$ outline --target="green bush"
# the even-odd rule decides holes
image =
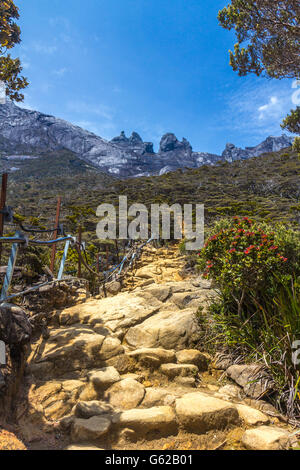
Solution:
[[[299,366],[293,363],[293,343],[300,339],[300,233],[292,230],[280,224],[272,228],[265,223],[259,224],[248,219],[236,217],[230,220],[226,219],[216,223],[203,249],[199,254],[198,265],[204,272],[204,276],[213,280],[219,294],[210,307],[208,316],[199,315],[204,333],[204,342],[211,351],[224,349],[245,361],[260,361],[269,367],[277,387],[276,392],[273,397],[281,410],[292,416],[300,416],[300,397],[298,391],[300,381]]]
[[[230,220],[224,220],[215,224],[212,235],[207,241],[199,256],[199,265],[204,272],[204,276],[215,281],[225,297],[236,304],[238,314],[245,317],[252,314],[256,307],[258,302],[263,302],[264,298],[272,296],[277,292],[277,282],[289,281],[294,275],[300,276],[300,235],[280,224],[274,232],[267,224],[256,224],[247,217],[242,218],[236,217]]]

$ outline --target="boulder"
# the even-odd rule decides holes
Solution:
[[[297,446],[297,440],[294,435],[281,428],[268,426],[261,426],[255,429],[250,429],[245,432],[242,438],[242,442],[247,449],[252,450],[286,450],[292,447]]]
[[[74,326],[72,327],[52,330],[48,339],[42,341],[41,346],[35,359],[35,363],[50,362],[53,364],[55,373],[59,376],[67,372],[69,373],[75,370],[81,370],[84,368],[90,368],[101,363],[100,355],[100,351],[105,338],[104,336],[95,333],[90,327],[84,326]]]
[[[111,357],[117,356],[123,353],[124,353],[124,348],[121,344],[121,341],[117,338],[109,336],[107,336],[104,340],[99,356],[100,360],[103,361],[108,361],[106,360],[113,358]]]
[[[138,349],[130,353],[129,352],[129,356],[134,358],[138,360],[143,365],[146,367],[159,367],[161,364],[175,362],[176,359],[174,351],[167,350],[160,348],[141,348],[143,349]]]
[[[200,392],[195,392],[184,395],[183,397],[176,400],[176,412],[180,423],[189,431],[201,434],[205,433],[210,430],[219,430],[227,428],[229,426],[239,424],[240,420],[237,410],[234,405],[229,403],[204,394]]]
[[[144,397],[145,393],[145,388],[140,383],[135,380],[129,378],[120,381],[109,388],[105,393],[105,397],[109,402],[113,406],[118,408],[124,410],[135,408],[141,403]]]
[[[94,416],[99,416],[107,414],[111,414],[113,411],[113,407],[107,403],[103,401],[97,401],[93,400],[95,401],[79,401],[74,408],[74,412],[75,416],[79,418],[88,419]]]
[[[195,315],[195,310],[189,309],[175,311],[173,309],[159,312],[147,319],[138,325],[130,328],[124,338],[129,347],[136,349],[144,347],[151,348],[155,348],[174,349],[179,350],[190,346],[199,339],[199,327]]]
[[[207,371],[208,367],[208,359],[206,355],[197,350],[189,349],[185,349],[187,350],[182,350],[177,352],[176,355],[177,362],[180,364],[192,364],[196,365],[201,372]]]
[[[269,422],[269,418],[264,414],[260,411],[243,404],[237,404],[236,407],[238,411],[240,417],[247,425],[254,426],[268,424]]]
[[[245,392],[244,394],[243,389],[236,385],[227,384],[219,389],[215,395],[215,397],[223,399],[233,399],[242,400],[245,396]]]
[[[263,366],[255,364],[247,365],[238,365],[236,364],[229,367],[226,372],[228,377],[229,377],[239,385],[241,386],[246,394],[247,395],[253,398],[258,399],[262,397],[269,392],[274,389],[274,382],[272,378]]]
[[[121,378],[117,370],[113,367],[107,367],[100,369],[97,371],[93,371],[88,374],[88,378],[95,388],[100,390],[104,390],[108,388],[114,384],[114,383],[118,382],[122,379]]]
[[[71,437],[73,442],[82,442],[95,441],[102,437],[106,435],[109,430],[111,425],[111,421],[109,419],[98,416],[93,416],[92,418],[86,419],[77,418],[73,421],[72,426]]]
[[[123,412],[114,419],[114,423],[119,427],[132,429],[143,435],[147,434],[151,431],[154,431],[158,434],[165,434],[163,433],[171,434],[177,430],[176,416],[173,410],[170,406],[159,406],[146,409],[134,409]]]
[[[175,402],[176,396],[171,394],[169,391],[161,388],[148,387],[150,388],[146,388],[146,391],[145,396],[141,405],[142,407],[149,408],[156,406],[163,405],[170,405]]]

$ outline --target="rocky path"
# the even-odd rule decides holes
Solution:
[[[242,387],[227,383],[215,366],[208,355],[198,350],[199,330],[196,313],[200,305],[205,310],[208,300],[215,295],[208,282],[200,277],[184,277],[184,260],[175,249],[155,249],[149,246],[144,253],[134,277],[128,277],[124,291],[106,298],[92,298],[73,307],[53,312],[48,329],[32,347],[27,376],[27,387],[22,408],[18,412],[19,430],[24,442],[28,443],[28,448],[97,449],[268,449],[288,448],[296,443],[295,437],[289,428],[278,418],[262,412],[256,402],[249,406]],[[108,292],[119,290],[112,285]]]

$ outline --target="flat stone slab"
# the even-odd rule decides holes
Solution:
[[[281,428],[268,426],[262,426],[255,429],[247,430],[244,434],[242,438],[242,442],[247,449],[252,450],[286,450],[297,445],[297,439],[292,434]]]
[[[188,377],[192,376],[195,377],[198,373],[199,371],[197,366],[193,364],[162,364],[160,368],[160,371],[169,378],[171,379],[179,376],[184,377]]]
[[[124,339],[130,348],[138,349],[143,347],[152,348],[174,349],[179,350],[190,346],[195,341],[199,340],[199,327],[195,315],[195,309],[186,309],[177,311],[173,309],[161,311],[147,319],[141,323],[129,329]]]
[[[219,430],[227,428],[229,426],[239,424],[240,420],[238,412],[235,405],[204,394],[200,392],[185,394],[183,397],[176,400],[176,413],[180,423],[188,430],[200,434],[205,433],[210,430]]]
[[[122,412],[114,421],[119,427],[132,429],[142,434],[146,434],[150,431],[156,431],[160,433],[166,433],[170,434],[177,430],[176,416],[173,410],[170,406],[158,406],[146,409],[134,409]]]
[[[73,421],[72,426],[71,437],[73,442],[81,442],[94,441],[100,438],[106,434],[110,428],[111,422],[109,419],[98,416],[95,416],[88,419],[77,418]]]

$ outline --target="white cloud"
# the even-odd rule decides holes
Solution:
[[[216,128],[226,130],[230,133],[237,132],[241,135],[241,140],[248,139],[259,139],[267,137],[269,135],[281,135],[283,131],[280,126],[283,119],[293,106],[292,99],[292,81],[273,81],[252,79],[254,80],[245,80],[238,89],[234,90],[231,94],[227,94],[226,102],[222,105],[224,112],[220,115],[216,116]],[[224,100],[224,95],[223,90],[220,90],[219,99]]]
[[[271,96],[268,104],[263,105],[258,108],[259,114],[259,118],[260,120],[266,118],[270,116],[277,116],[277,114],[281,113],[283,108],[284,102],[280,100],[279,100],[277,96]]]
[[[33,43],[32,48],[34,51],[40,53],[50,55],[54,54],[57,51],[57,47],[53,45],[48,45],[37,42],[35,43]]]
[[[64,67],[53,71],[52,73],[57,76],[60,77],[64,76],[68,70],[66,67]]]

